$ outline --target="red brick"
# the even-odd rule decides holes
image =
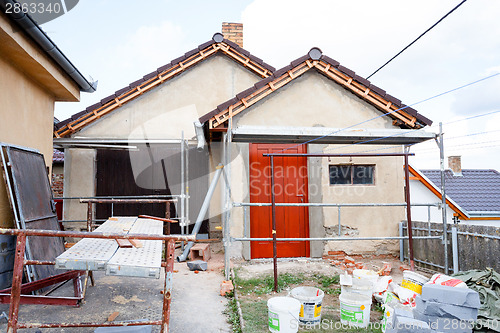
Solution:
[[[355,265],[357,269],[363,269],[364,265],[362,262],[356,262]]]
[[[346,256],[344,260],[345,263],[350,263],[354,264],[355,262],[355,261],[352,257],[348,256]]]
[[[328,251],[328,255],[344,255],[345,257],[346,253],[343,251]]]
[[[399,268],[401,271],[410,270],[410,267],[407,265],[401,265]]]

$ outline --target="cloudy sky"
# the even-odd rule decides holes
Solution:
[[[62,120],[96,102],[211,38],[214,33],[221,30],[221,22],[244,22],[244,48],[277,68],[287,65],[292,60],[305,54],[313,46],[320,47],[324,53],[364,77],[368,76],[460,2],[456,0],[376,0],[317,0],[313,1],[283,0],[226,1],[220,0],[193,0],[188,2],[168,0],[133,1],[125,0],[103,0],[99,1],[82,1],[70,12],[41,26],[85,76],[99,81],[98,91],[92,94],[82,93],[81,103],[56,103],[56,117]],[[390,64],[369,79],[406,104],[411,105],[436,123],[443,122],[445,137],[445,155],[462,155],[464,168],[500,169],[500,75],[454,92],[419,103],[439,94],[500,72],[500,0],[469,0]],[[417,156],[411,159],[413,164],[421,168],[439,168],[439,152],[434,141],[411,147]],[[461,119],[492,112],[492,114],[468,120]],[[362,147],[356,146],[352,151],[363,151]],[[438,131],[437,125],[428,130]]]

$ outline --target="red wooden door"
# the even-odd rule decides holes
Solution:
[[[274,157],[274,166],[276,203],[296,203],[307,202],[308,194],[307,167],[307,157]],[[304,145],[297,146],[293,145],[265,144],[258,144],[250,143],[250,202],[255,203],[271,203],[270,158],[262,155],[266,153],[277,153],[288,147],[285,153],[306,153],[308,148]],[[276,207],[276,229],[278,238],[284,237],[288,238],[309,237],[308,207]],[[252,238],[272,238],[272,212],[271,207],[250,207],[250,233]],[[277,242],[277,257],[309,257],[309,242],[303,241],[289,242]],[[255,240],[251,244],[251,258],[269,258],[273,256],[272,242],[268,241],[260,242]]]

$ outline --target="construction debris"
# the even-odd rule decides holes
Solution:
[[[234,287],[232,281],[230,280],[226,280],[228,281],[222,281],[221,286],[221,290],[220,292],[221,296],[225,296],[228,293],[232,291],[233,291]]]
[[[207,262],[200,260],[197,260],[188,262],[187,263],[188,268],[192,271],[206,271],[208,267],[208,266]]]
[[[120,313],[116,311],[112,313],[107,319],[108,322],[112,322],[113,321],[118,317]]]

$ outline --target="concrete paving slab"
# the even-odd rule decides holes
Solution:
[[[115,321],[139,319],[157,320],[161,318],[163,280],[163,273],[160,279],[139,278],[112,276],[107,276],[102,272],[94,272],[96,279],[96,286],[88,288],[85,304],[78,308],[55,306],[31,305],[21,305],[20,322],[105,322],[109,315],[116,311],[120,313]],[[219,258],[215,255],[208,263],[208,270],[197,274],[188,270],[186,263],[174,263],[174,270],[172,304],[170,326],[170,333],[198,332],[202,333],[232,332],[223,312],[227,303],[227,299],[220,296],[220,285],[223,280]],[[64,329],[27,329],[18,331],[33,333],[77,332],[87,333],[94,332],[94,328],[68,328]],[[57,290],[53,295],[72,296],[73,288],[72,283],[68,283],[63,287]],[[4,310],[7,314],[9,305],[0,303],[0,313]],[[3,321],[0,325],[0,332],[5,332],[7,325]],[[154,326],[152,332],[159,332],[159,326]]]

